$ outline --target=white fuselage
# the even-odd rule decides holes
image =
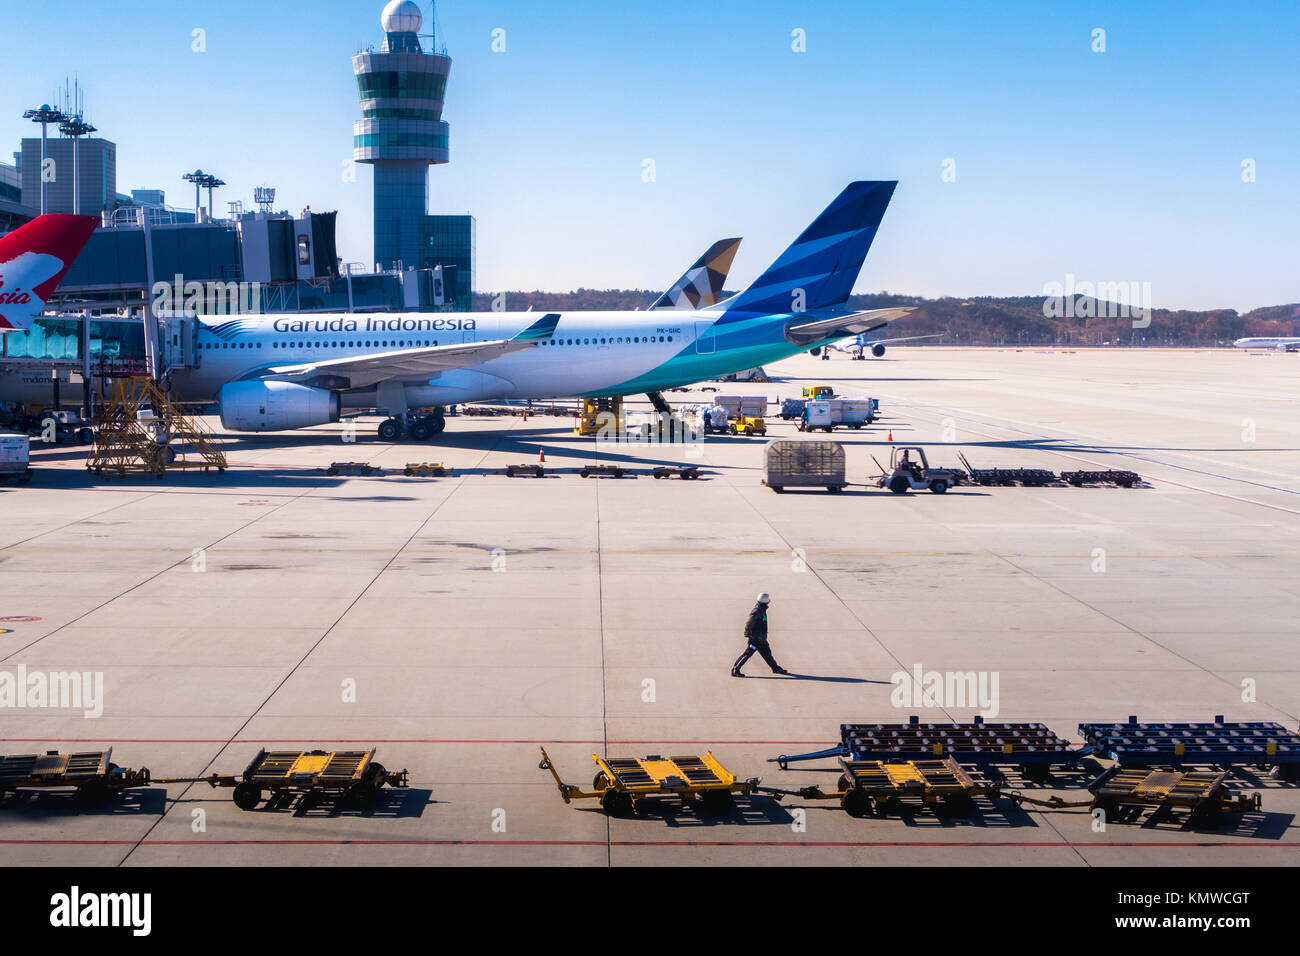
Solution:
[[[721,313],[710,311],[649,310],[630,312],[562,312],[551,341],[467,367],[402,381],[410,408],[497,399],[542,399],[593,394],[616,394],[626,384],[627,394],[700,380],[703,370],[735,371],[752,366],[748,353],[771,353],[774,347],[784,355],[802,351],[779,335],[780,320],[774,321],[771,335],[746,336],[745,347],[719,351],[707,333]],[[194,368],[173,370],[171,381],[173,396],[183,402],[211,402],[225,383],[274,375],[269,369],[418,348],[511,339],[548,312],[270,315],[230,319],[204,318],[197,324]],[[374,408],[374,389],[341,392],[342,407],[350,409]]]
[[[1290,337],[1255,337],[1238,339],[1234,343],[1235,348],[1258,349],[1300,350],[1300,338]]]

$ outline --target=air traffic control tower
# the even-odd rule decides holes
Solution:
[[[382,48],[357,54],[351,59],[359,90],[363,118],[354,124],[354,160],[374,166],[374,263],[387,270],[400,261],[404,268],[420,268],[429,251],[422,246],[422,223],[428,212],[428,166],[449,163],[449,126],[441,119],[451,59],[437,44],[438,37],[428,36],[429,52],[422,50],[419,33],[424,20],[419,6],[412,0],[392,0],[382,10],[381,23],[386,36]]]

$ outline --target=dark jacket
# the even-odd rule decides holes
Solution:
[[[767,607],[761,603],[755,605],[751,611],[745,625],[744,636],[753,643],[765,643],[767,639]]]

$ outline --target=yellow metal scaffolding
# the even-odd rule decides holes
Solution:
[[[133,376],[115,380],[112,397],[105,407],[104,419],[96,431],[94,444],[86,466],[97,475],[113,472],[122,477],[131,470],[160,477],[170,468],[215,468],[220,472],[227,467],[226,457],[197,422],[169,400],[152,379],[144,376]]]

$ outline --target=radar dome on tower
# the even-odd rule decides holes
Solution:
[[[418,33],[422,25],[423,16],[418,4],[410,0],[392,0],[384,8],[381,15],[381,25],[385,33]]]

